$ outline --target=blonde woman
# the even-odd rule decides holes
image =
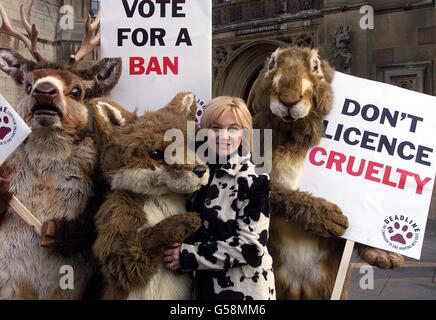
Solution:
[[[176,244],[164,252],[164,261],[170,270],[177,271],[193,272],[195,297],[201,300],[258,300],[275,299],[275,288],[272,267],[272,259],[267,249],[269,230],[269,200],[270,186],[268,174],[256,174],[254,164],[249,160],[252,146],[252,118],[244,101],[238,98],[222,96],[214,99],[206,106],[201,121],[201,128],[209,128],[207,138],[208,149],[213,156],[209,158],[210,176],[209,183],[197,192],[188,203],[188,211],[198,211],[204,223],[197,233],[184,243]]]

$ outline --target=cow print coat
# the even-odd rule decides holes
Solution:
[[[199,190],[191,199],[189,206],[199,212],[203,222],[202,227],[189,239],[181,245],[180,261],[181,271],[193,271],[195,286],[195,296],[199,299],[212,300],[216,299],[245,300],[260,300],[275,299],[275,288],[272,267],[272,259],[267,249],[267,245],[269,234],[269,201],[270,187],[269,176],[265,174],[256,174],[254,165],[250,160],[250,155],[241,156],[236,152],[226,164],[211,166],[211,176],[208,185]]]

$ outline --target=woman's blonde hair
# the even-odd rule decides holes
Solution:
[[[204,129],[210,128],[215,121],[219,119],[222,115],[228,111],[232,111],[239,124],[245,131],[246,137],[244,134],[242,144],[247,148],[249,152],[252,152],[253,144],[253,122],[252,117],[245,102],[241,99],[236,97],[226,96],[221,96],[215,98],[208,103],[205,108],[202,115],[200,123],[200,127]]]

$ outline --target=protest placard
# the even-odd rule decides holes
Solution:
[[[31,132],[30,128],[26,124],[16,112],[4,98],[4,97],[0,95],[0,164],[4,163],[9,156],[26,138]]]
[[[399,253],[416,259],[420,258],[436,170],[436,160],[435,156],[436,140],[436,98],[390,85],[336,73],[333,85],[334,95],[334,108],[324,122],[325,134],[320,144],[308,153],[300,188],[327,199],[339,205],[348,217],[350,226],[345,234],[344,238],[378,248]]]
[[[4,163],[8,157],[12,154],[27,137],[31,132],[31,131],[24,121],[5,99],[0,94],[0,165]],[[10,203],[11,208],[15,210],[18,215],[27,223],[33,227],[39,235],[41,231],[41,224],[36,217],[33,216],[21,203],[17,198],[13,197]]]
[[[212,42],[211,1],[197,0],[124,0],[120,1],[105,1],[101,3],[102,11],[101,35],[102,35],[101,53],[103,57],[121,57],[123,61],[123,70],[121,78],[118,84],[111,93],[110,97],[131,111],[138,110],[140,114],[146,110],[156,110],[168,103],[171,98],[181,91],[191,91],[197,96],[200,114],[204,105],[211,98],[212,66]]]

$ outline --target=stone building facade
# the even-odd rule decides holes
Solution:
[[[251,85],[266,58],[277,46],[300,45],[317,47],[322,57],[331,60],[338,70],[345,71],[357,76],[385,82],[428,94],[436,94],[436,74],[434,65],[436,61],[436,16],[435,1],[379,0],[368,1],[356,0],[232,0],[214,0],[213,18],[214,34],[214,95],[231,94],[246,98]],[[374,8],[375,20],[373,31],[360,29],[360,21],[363,15],[360,11],[361,7],[370,4]]]
[[[87,17],[96,2],[92,0],[32,0],[0,0],[0,4],[4,7],[13,26],[17,30],[23,31],[24,29],[21,23],[20,16],[20,5],[24,4],[27,12],[30,7],[30,22],[36,24],[39,30],[38,43],[39,50],[46,59],[61,62],[67,62],[70,54],[76,52],[80,46]],[[0,73],[0,92],[13,106],[17,103],[23,93],[22,89],[15,84],[12,80],[3,73]],[[0,34],[0,47],[7,47],[15,49],[26,58],[30,58],[30,55],[22,42],[8,36]],[[67,13],[60,9],[65,5],[71,5],[74,10],[74,24],[72,29],[65,29],[61,28],[59,22],[62,15]]]

